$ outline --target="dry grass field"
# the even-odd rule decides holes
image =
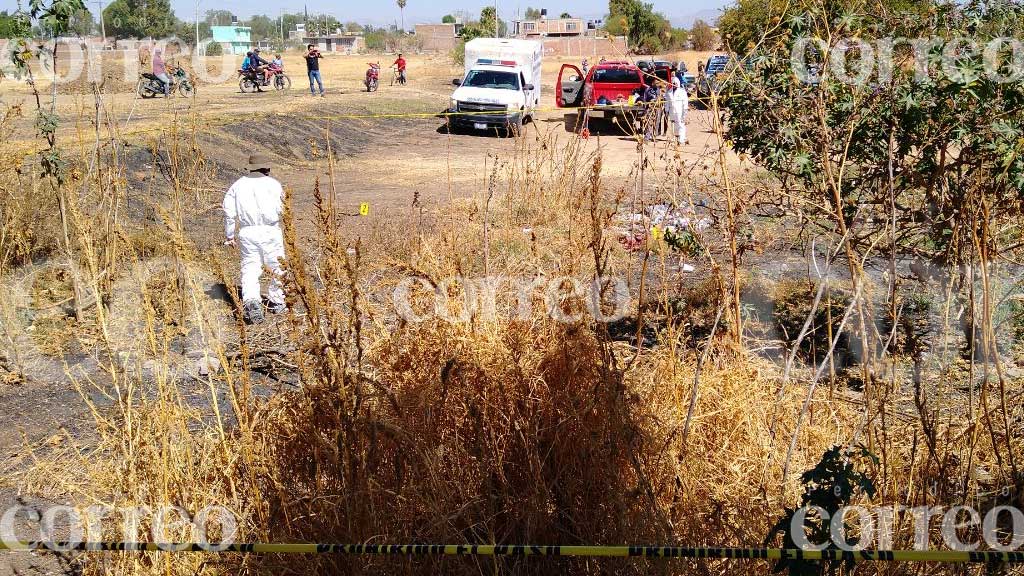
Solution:
[[[0,505],[178,506],[192,513],[216,503],[235,515],[238,541],[405,543],[667,544],[693,546],[759,546],[804,488],[800,478],[830,447],[863,445],[882,458],[854,460],[875,479],[877,504],[932,502],[961,488],[943,473],[947,466],[972,468],[971,499],[996,490],[993,464],[1003,444],[1017,446],[1020,439],[984,434],[965,416],[964,365],[952,335],[935,358],[953,359],[934,370],[936,420],[923,425],[913,417],[916,394],[905,357],[885,361],[886,403],[877,409],[849,358],[857,353],[845,339],[833,358],[828,346],[849,315],[849,279],[837,278],[824,297],[812,273],[821,251],[796,232],[800,216],[764,194],[788,194],[771,176],[732,152],[710,111],[690,111],[688,144],[650,143],[609,124],[583,140],[570,130],[574,118],[554,108],[553,86],[561,61],[545,61],[543,109],[518,138],[447,133],[443,116],[459,69],[442,57],[411,56],[408,84],[366,93],[361,83],[369,56],[324,58],[325,98],[309,95],[302,59],[290,52],[284,59],[293,87],[282,93],[242,94],[235,79],[199,86],[196,97],[143,100],[126,91],[56,90],[42,79],[36,84],[47,107],[53,97],[64,164],[62,180],[39,176],[35,94],[22,82],[0,79],[0,271],[5,295],[0,308]],[[0,555],[0,574],[770,574],[768,562],[620,560],[427,559],[103,553],[87,555]],[[289,313],[255,327],[237,315],[238,253],[224,245],[220,199],[251,153],[269,154],[288,195],[285,229]],[[621,279],[629,298],[619,319],[595,322],[611,308],[609,278]],[[685,232],[672,241],[655,218],[660,213],[686,218]],[[502,280],[491,309],[478,306],[479,280]],[[121,540],[121,524],[108,523],[89,537]],[[940,437],[942,464],[925,454],[924,439]],[[871,271],[872,295],[885,294],[884,273]],[[742,298],[742,325],[728,313],[731,297]],[[870,566],[857,573],[901,574],[897,568]],[[403,294],[417,321],[401,314],[396,294]],[[928,564],[918,574],[963,574]],[[682,53],[691,70],[707,54]],[[132,536],[143,540],[152,526],[144,522]]]

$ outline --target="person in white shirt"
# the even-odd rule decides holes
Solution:
[[[686,129],[685,121],[688,108],[688,93],[678,77],[672,77],[672,89],[669,94],[668,101],[672,121],[674,125],[679,145],[687,144]]]
[[[284,294],[281,282],[282,269],[280,260],[285,257],[282,232],[279,226],[283,210],[284,192],[280,183],[270,176],[271,163],[266,157],[257,154],[250,156],[248,163],[249,173],[239,179],[227,190],[224,201],[226,245],[239,247],[241,255],[241,284],[244,318],[251,323],[259,323],[264,319],[260,283],[263,267],[267,267],[272,273],[268,290],[269,310],[273,313],[283,313],[286,309]]]

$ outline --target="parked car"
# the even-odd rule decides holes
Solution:
[[[585,76],[577,66],[564,63],[559,73],[556,89],[556,105],[561,108],[607,104],[626,104],[636,89],[644,87],[640,67],[628,62],[616,61],[600,63],[592,67]]]
[[[560,70],[556,87],[556,105],[560,108],[592,107],[589,111],[589,118],[603,118],[612,120],[623,130],[628,132],[627,126],[633,126],[643,108],[630,103],[630,98],[645,86],[641,69],[637,65],[623,61],[610,61],[594,65],[585,76],[579,68],[571,64],[564,64]]]
[[[695,81],[695,105],[702,108],[710,107],[712,93],[720,93],[725,76],[723,73],[727,71],[733,59],[726,55],[714,55],[709,58]]]

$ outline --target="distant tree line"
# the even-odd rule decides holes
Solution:
[[[164,38],[176,36],[189,44],[195,42],[196,26],[195,21],[183,21],[176,16],[168,0],[113,0],[104,9],[102,26],[94,14],[87,9],[78,10],[70,16],[67,33],[71,35],[86,36],[100,33],[101,28],[105,28],[107,35],[118,39],[137,38]],[[351,33],[364,33],[364,27],[355,22],[342,23],[335,17],[324,14],[308,14],[298,12],[278,16],[256,15],[246,19],[237,19],[239,25],[250,27],[253,41],[269,41],[284,45],[289,31],[294,30],[298,24],[305,22],[307,33],[314,35],[332,34],[339,30]],[[50,35],[43,25],[32,26],[25,12],[0,11],[0,38]],[[199,24],[199,35],[203,38],[211,38],[212,26],[232,24],[237,18],[228,10],[207,10]]]
[[[715,49],[719,41],[714,30],[706,21],[698,20],[690,30],[673,27],[667,18],[654,10],[652,5],[638,0],[609,0],[609,12],[605,24],[607,34],[627,37],[631,49],[639,53],[656,53],[688,47],[703,51]],[[277,16],[255,15],[238,23],[250,27],[253,41],[269,41],[283,48],[287,41],[288,32],[305,22],[308,35],[325,35],[339,31],[364,34],[369,50],[393,50],[404,43],[404,33],[395,27],[377,28],[352,22],[343,23],[331,15],[296,12]],[[195,42],[196,24],[176,18],[169,0],[114,0],[105,7],[103,18],[107,34],[116,38],[163,38],[176,36],[189,43]],[[466,13],[460,13],[463,19],[462,38],[466,41],[482,36],[507,35],[509,28],[507,22],[498,18],[493,6],[486,6],[476,20]],[[236,20],[235,15],[226,10],[208,10],[199,24],[199,37],[210,38],[212,25],[229,25]],[[87,10],[81,10],[71,18],[69,33],[83,36],[98,33],[100,27],[96,18]],[[22,35],[19,13],[0,12],[0,37],[8,38]],[[540,10],[529,6],[525,12],[525,19],[540,19]],[[457,15],[447,14],[441,20],[445,23],[456,23]],[[44,35],[46,31],[36,28],[29,32]],[[756,0],[739,0],[740,6]],[[570,13],[566,12],[559,17],[570,18]]]
[[[654,11],[653,5],[639,0],[609,0],[609,12],[605,25],[606,32],[615,36],[624,36],[628,38],[630,48],[639,53],[653,54],[690,47],[701,51],[714,50],[717,46],[718,40],[714,30],[708,23],[698,19],[690,30],[673,27],[670,21],[662,14]]]

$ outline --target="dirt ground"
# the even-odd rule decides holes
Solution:
[[[387,68],[394,56],[327,56],[321,66],[327,91],[325,98],[310,95],[301,54],[285,54],[285,70],[293,82],[290,90],[279,93],[242,94],[235,75],[218,84],[199,85],[195,99],[179,98],[143,100],[130,93],[56,95],[56,105],[67,139],[92,138],[92,129],[81,125],[95,117],[97,102],[123,138],[145,158],[154,140],[161,138],[174,119],[187,130],[192,124],[209,163],[216,167],[216,186],[226,187],[238,175],[251,152],[265,152],[275,159],[275,176],[292,189],[301,205],[310,198],[316,177],[329,181],[329,167],[324,154],[329,145],[337,160],[333,166],[335,187],[340,201],[354,211],[364,202],[370,203],[374,217],[389,218],[409,206],[415,193],[420,206],[430,210],[442,203],[468,196],[486,180],[481,168],[491,159],[511,156],[516,141],[491,134],[447,135],[444,118],[437,115],[448,107],[454,78],[461,76],[461,69],[442,56],[410,56],[407,86],[390,86]],[[587,152],[601,151],[606,182],[626,176],[638,161],[637,140],[605,120],[591,122],[592,137],[586,142]],[[559,147],[577,136],[570,130],[577,124],[576,116],[555,108],[554,87],[563,60],[545,60],[541,109],[524,135],[537,141],[552,137]],[[651,158],[670,152],[695,165],[711,166],[718,148],[708,112],[692,109],[687,120],[689,144],[679,149],[666,136],[645,151]],[[38,145],[31,122],[34,101],[27,85],[3,79],[1,101],[9,105],[21,105],[26,112],[17,138],[27,149]],[[380,61],[384,69],[380,91],[368,94],[361,83],[368,61]],[[686,62],[692,71],[707,53],[686,52],[665,57]],[[45,95],[51,88],[42,80],[39,88]],[[207,63],[208,68],[220,70],[225,65]],[[145,173],[148,166],[139,166],[137,172]],[[104,66],[122,66],[119,61]]]
[[[291,90],[281,93],[242,94],[233,74],[220,84],[200,85],[194,99],[179,98],[143,100],[128,92],[63,94],[61,89],[55,97],[65,142],[92,137],[91,128],[81,128],[100,111],[128,145],[137,178],[128,177],[134,193],[145,193],[149,147],[176,118],[184,126],[195,125],[196,137],[211,167],[214,185],[224,188],[240,174],[249,153],[268,153],[275,161],[274,173],[296,195],[300,221],[309,216],[315,179],[327,184],[332,178],[344,211],[357,212],[361,203],[370,204],[370,215],[359,222],[366,225],[408,214],[414,198],[427,210],[442,209],[447,202],[469,197],[486,185],[485,165],[512,155],[517,141],[491,134],[448,135],[441,113],[448,105],[453,80],[462,71],[443,57],[410,56],[408,86],[389,86],[386,68],[394,57],[330,56],[321,62],[328,94],[323,98],[310,95],[303,62],[298,54],[287,54],[285,68],[292,81]],[[0,385],[0,463],[9,465],[24,457],[24,446],[48,441],[73,422],[91,422],[88,409],[59,367],[50,369],[50,374],[15,386]],[[638,142],[615,127],[595,122],[592,136],[585,144],[588,152],[602,151],[605,180],[611,187],[634,168],[638,159]],[[554,108],[554,85],[561,61],[547,60],[544,69],[542,110],[526,129],[525,138],[563,145],[578,136],[568,130],[576,118]],[[688,119],[690,143],[677,150],[667,137],[647,149],[647,154],[679,154],[686,161],[710,166],[718,147],[707,112],[693,110]],[[25,83],[6,78],[0,81],[0,104],[23,107],[24,116],[12,140],[29,151],[39,144],[32,127],[34,97]],[[0,555],[0,574],[65,573],[67,565],[37,555]],[[212,206],[195,235],[201,249],[218,250],[221,231],[217,207]],[[384,80],[379,92],[368,94],[362,86],[363,74],[370,60],[379,60],[385,66]],[[0,509],[16,501],[19,495],[0,486]],[[687,61],[692,70],[703,54],[690,53],[674,56]],[[38,82],[46,103],[52,86]],[[330,166],[325,153],[329,146],[337,160]]]

